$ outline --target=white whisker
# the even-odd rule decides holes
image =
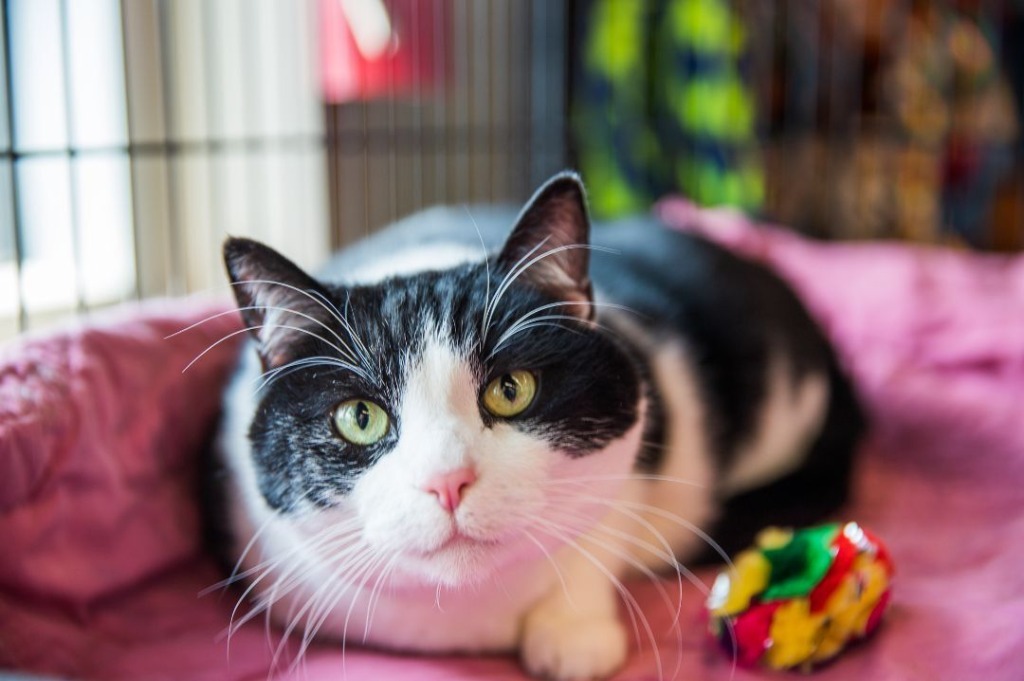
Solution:
[[[282,641],[274,655],[275,661],[282,650],[282,646],[299,624],[304,622],[303,644],[296,659],[301,659],[320,626],[333,609],[337,601],[355,582],[348,574],[344,580],[339,576],[352,570],[356,579],[362,579],[366,570],[376,562],[376,553],[366,544],[354,546],[355,556],[344,555],[344,564],[334,567],[324,586],[317,589],[297,612],[289,612],[289,623],[282,635]],[[353,594],[353,605],[356,600]],[[317,613],[316,620],[313,613]]]
[[[346,353],[329,343],[342,357],[350,360],[355,364],[362,364],[364,372],[375,375],[376,383],[380,383],[380,377],[373,367],[368,350],[354,329],[333,303],[317,290],[307,290],[279,281],[263,279],[256,279],[231,283],[231,287],[246,285],[270,285],[285,288],[304,296],[319,306],[348,333],[350,339],[360,352],[355,352],[339,334],[321,320],[315,317],[290,308],[260,305],[245,306],[214,314],[165,337],[171,338],[194,328],[213,319],[243,310],[275,310],[289,313],[302,317],[323,327],[345,348]],[[273,324],[282,328],[293,328],[281,325]],[[253,329],[263,327],[254,325]]]
[[[519,325],[527,321],[535,315],[547,310],[559,307],[564,307],[587,306],[593,308],[604,308],[615,309],[628,312],[632,314],[639,314],[631,308],[622,305],[600,301],[558,301],[541,305],[527,312],[507,328],[496,344],[500,345],[506,336],[514,334]]]
[[[383,587],[386,581],[390,576],[392,571],[398,564],[401,554],[396,553],[384,567],[381,572],[376,581],[371,592],[365,620],[364,631],[362,641],[365,644],[369,635],[376,609],[383,591]]]
[[[356,361],[348,345],[336,331],[322,321],[312,316],[290,308],[280,306],[258,305],[248,305],[239,307],[210,316],[185,328],[165,337],[165,340],[172,338],[215,318],[249,310],[277,311],[295,315],[320,326],[336,339],[348,352],[339,354],[351,360]],[[272,324],[271,327],[277,327],[277,324]]]
[[[638,516],[633,519],[637,522],[644,525],[660,544],[660,548],[627,532],[611,527],[599,522],[593,525],[590,529],[600,531],[646,551],[664,562],[675,572],[678,592],[676,605],[673,611],[673,622],[677,624],[682,604],[683,592],[682,576],[684,572],[690,582],[703,594],[707,596],[707,588],[690,570],[678,562],[667,540],[649,523]],[[630,558],[631,563],[646,576],[653,581],[656,577],[647,567],[636,565]],[[563,517],[574,517],[578,520],[588,520],[576,514],[569,516],[569,512],[564,509],[560,511]],[[667,594],[663,593],[663,598],[667,598]]]
[[[706,485],[687,479],[657,474],[635,473],[631,472],[622,474],[596,475],[554,479],[546,481],[542,484],[552,485],[594,482],[611,482],[618,481],[645,480],[663,482],[667,482],[704,489]]]
[[[292,575],[299,564],[286,564],[293,555],[305,551],[317,551],[350,541],[350,536],[355,533],[344,525],[339,528],[333,528],[307,540],[301,540],[290,549],[249,569],[243,574],[250,575],[260,571],[261,574],[250,582],[238,599],[229,619],[228,640],[239,628],[262,612],[269,614],[269,609],[278,598],[279,593],[286,594],[301,583],[302,572]],[[274,583],[272,588],[260,598],[250,611],[236,621],[237,612],[248,597],[266,577],[274,575]],[[285,565],[284,571],[279,569]]]
[[[345,323],[335,307],[318,294],[314,295],[314,292],[291,285],[286,283],[273,280],[257,279],[237,282],[232,282],[232,286],[254,285],[259,284],[279,286],[296,292],[304,296],[318,305],[325,310],[336,321],[344,327]]]
[[[708,545],[723,561],[731,569],[735,569],[731,559],[718,542],[698,526],[690,521],[659,507],[647,504],[625,500],[591,496],[585,496],[587,500],[607,506],[623,514],[628,514],[639,521],[642,517],[635,513],[631,513],[628,509],[654,515],[679,525],[690,531]],[[647,476],[637,475],[638,479],[647,479],[699,486],[694,483],[680,479],[654,475]],[[621,476],[599,476],[591,480],[619,480]],[[578,482],[578,480],[563,480],[562,482]]]
[[[671,618],[670,631],[674,631],[677,645],[677,671],[681,664],[682,632],[679,623],[682,608],[683,588],[679,570],[682,569],[669,548],[668,554],[663,554],[658,548],[625,532],[598,523],[592,526],[591,531],[579,538],[583,541],[592,543],[621,559],[642,574],[655,588]],[[646,565],[614,542],[603,540],[594,535],[594,531],[599,531],[645,550],[664,561],[676,571],[677,596],[675,604],[662,583],[662,579]],[[560,515],[570,520],[585,521],[590,520],[574,514],[564,514]],[[706,587],[698,581],[702,593],[706,593]]]
[[[635,598],[629,592],[616,575],[595,556],[557,526],[540,518],[533,518],[535,525],[540,531],[559,540],[564,544],[574,549],[585,559],[597,568],[611,583],[625,603],[633,625],[637,643],[641,643],[638,622],[642,624],[655,657],[659,680],[663,678],[663,669],[654,634],[647,619]]]
[[[239,570],[245,558],[255,545],[260,535],[270,526],[273,521],[277,519],[277,515],[271,514],[261,525],[248,542],[241,553],[228,577],[213,584],[201,590],[198,595],[201,597],[218,590],[224,591],[231,585],[240,581],[252,573],[250,569],[243,573],[239,574]]]
[[[320,341],[338,352],[339,356],[345,357],[345,353],[335,345],[318,334],[304,328],[281,324],[273,323],[267,324],[253,325],[230,333],[210,345],[200,353],[182,369],[182,373],[187,372],[194,364],[211,351],[222,343],[238,335],[258,329],[266,327],[287,329],[308,335]]]
[[[563,330],[578,334],[583,332],[580,327],[581,322],[578,318],[565,315],[548,315],[529,320],[515,329],[514,333],[505,332],[487,358],[489,360],[500,350],[502,346],[518,334],[533,328],[546,326],[559,328]],[[617,337],[618,333],[615,329],[596,321],[587,322],[588,327],[602,332],[613,338]],[[573,323],[577,328],[558,323],[557,320],[565,320]]]
[[[342,673],[343,677],[347,676],[347,660],[346,655],[348,636],[348,628],[353,611],[358,601],[358,594],[353,593],[350,604],[345,617],[342,633]],[[361,570],[356,578],[359,582],[359,587],[365,587],[365,582],[363,581],[381,562],[387,558],[386,554],[379,554],[376,560],[374,560]],[[332,609],[336,603],[340,599],[340,595],[333,600]],[[356,580],[352,580],[353,586]]]
[[[556,247],[535,256],[523,265],[519,265],[524,259],[530,256],[541,246],[548,241],[549,237],[543,240],[522,258],[517,263],[496,291],[491,307],[487,322],[489,327],[493,313],[507,289],[529,268],[545,258],[570,250],[581,249],[611,253],[615,254],[619,251],[603,247],[586,244],[568,244]]]
[[[483,254],[483,259],[485,270],[485,301],[487,301],[481,320],[481,350],[486,342],[487,328],[487,319],[486,314],[490,300],[490,285],[491,281],[490,258],[483,237],[476,220],[467,206],[463,203],[463,208],[470,219],[478,236]]]
[[[615,503],[627,508],[657,516],[675,523],[689,530],[708,545],[723,561],[733,571],[735,567],[729,555],[724,550],[721,545],[697,525],[677,515],[658,507],[643,503],[624,500],[615,500]]]
[[[209,346],[197,356],[183,369],[181,373],[185,373],[189,368],[209,352],[222,343],[227,341],[234,337],[244,333],[247,333],[258,327],[247,327],[227,334]]]
[[[332,577],[311,597],[317,601],[310,609],[307,616],[302,651],[307,647],[328,616],[332,613],[339,599],[351,589],[359,586],[356,582],[362,578],[363,573],[371,568],[371,563],[376,561],[377,554],[367,543],[347,547],[349,550],[335,558],[330,569]]]
[[[580,538],[585,541],[590,541],[617,555],[632,566],[653,583],[673,617],[673,626],[677,625],[682,605],[683,587],[679,570],[685,570],[675,558],[670,549],[666,553],[651,543],[633,536],[628,533],[605,525],[600,522],[588,527],[586,532]],[[644,564],[617,546],[599,539],[592,534],[596,531],[602,532],[613,538],[621,540],[646,551],[664,562],[677,573],[677,599],[674,605],[661,583],[660,577]],[[552,516],[578,522],[588,522],[589,518],[568,512],[564,510]],[[706,587],[698,579],[697,584],[702,593],[706,593]],[[665,541],[658,533],[657,537]],[[664,547],[668,546],[666,541]]]
[[[168,340],[192,330],[208,322],[218,318],[231,315],[236,315],[241,309],[261,309],[260,306],[249,306],[245,307],[236,307],[213,314],[163,337],[163,340]]]
[[[548,561],[552,566],[559,581],[567,600],[574,609],[578,611],[578,607],[573,600],[563,573],[559,567],[556,560],[552,557],[550,553],[540,540],[539,540],[526,529],[522,529],[522,534],[538,547]]]
[[[362,369],[342,360],[324,356],[301,358],[267,371],[253,379],[253,382],[262,381],[253,391],[259,393],[278,380],[298,370],[322,366],[346,370],[362,377],[366,380],[370,380]]]
[[[377,380],[377,384],[381,382],[379,368],[379,364],[375,369],[372,359],[371,354],[359,335],[349,321],[348,316],[350,301],[350,294],[346,292],[346,298],[344,314],[340,314],[338,318],[339,322],[347,333],[359,351],[359,356],[363,363],[363,365],[367,371],[374,374]]]
[[[495,290],[494,297],[489,299],[485,307],[484,316],[484,326],[482,343],[486,343],[486,337],[490,327],[493,313],[497,306],[498,299],[503,293],[506,287],[512,282],[510,280],[519,275],[517,273],[519,267],[548,241],[551,237],[546,237],[537,244],[519,259],[505,275]]]

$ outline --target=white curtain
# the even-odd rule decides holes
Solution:
[[[219,246],[226,234],[248,235],[270,242],[303,265],[312,266],[327,256],[328,227],[322,104],[316,83],[315,0],[7,0],[0,36],[11,59],[0,74],[0,337],[59,316],[131,298],[201,291],[226,294]]]

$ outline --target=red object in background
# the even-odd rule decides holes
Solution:
[[[430,92],[443,85],[447,77],[450,25],[449,0],[386,0],[381,2],[391,29],[391,39],[384,49],[365,54],[365,36],[357,36],[356,32],[364,29],[345,10],[342,0],[320,0],[318,8],[320,51],[321,85],[325,102],[333,104],[354,100],[363,100],[386,97],[406,97],[417,93]],[[358,37],[364,37],[362,49]]]

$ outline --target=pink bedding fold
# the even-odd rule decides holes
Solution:
[[[235,315],[224,315],[168,340],[167,335],[226,308],[227,302],[183,301],[136,306],[77,330],[20,340],[0,354],[0,668],[82,679],[273,679],[272,652],[262,620],[251,622],[233,636],[229,654],[223,637],[237,593],[198,595],[221,577],[200,546],[196,489],[197,463],[217,414],[219,391],[236,353],[237,338],[216,346],[183,375],[180,371],[200,352],[239,326]],[[662,202],[657,211],[671,225],[698,232],[771,265],[798,289],[852,371],[873,419],[873,434],[858,468],[854,499],[843,516],[871,527],[888,542],[898,566],[892,612],[875,639],[852,650],[816,675],[823,680],[975,679],[1017,681],[1024,677],[1024,276],[1024,258],[983,256],[899,245],[824,245],[724,212],[698,210],[680,200]],[[521,679],[513,658],[463,659],[404,656],[324,645],[314,647],[295,679],[351,679]],[[701,592],[686,586],[679,641],[652,586],[634,586],[658,636],[658,651],[643,640],[620,680],[656,680],[658,656],[669,679],[678,665],[680,679],[730,679],[730,662],[709,645],[702,630]],[[765,678],[765,672],[738,670],[735,679]]]

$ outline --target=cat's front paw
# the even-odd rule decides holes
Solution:
[[[628,653],[628,640],[626,630],[618,620],[605,617],[586,618],[582,614],[538,609],[525,619],[520,651],[523,665],[531,675],[557,681],[580,681],[607,678],[624,664]]]

